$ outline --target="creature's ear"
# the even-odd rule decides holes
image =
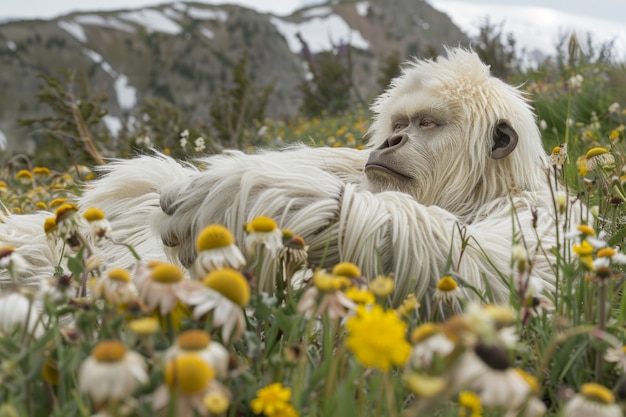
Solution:
[[[493,141],[493,145],[491,153],[491,159],[500,159],[507,156],[516,148],[518,141],[518,135],[506,119],[499,119],[497,125],[494,131]]]

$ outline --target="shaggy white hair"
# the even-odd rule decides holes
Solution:
[[[506,301],[510,290],[512,244],[524,242],[533,265],[533,274],[544,281],[546,290],[552,291],[555,281],[551,248],[556,246],[557,225],[549,174],[550,169],[532,110],[521,91],[493,77],[475,53],[462,49],[449,49],[445,58],[412,61],[373,104],[374,115],[367,149],[292,147],[282,151],[250,153],[231,151],[201,159],[203,170],[177,162],[165,155],[145,156],[130,160],[119,160],[101,168],[106,175],[93,183],[79,200],[80,208],[97,207],[104,211],[113,228],[115,239],[133,245],[144,259],[167,259],[189,268],[196,258],[194,239],[207,224],[221,223],[231,230],[241,248],[244,244],[244,224],[261,215],[272,217],[281,226],[303,237],[309,246],[309,262],[329,267],[340,261],[354,261],[370,279],[381,273],[395,275],[394,303],[413,293],[420,299],[432,292],[441,276],[451,272],[482,291],[488,285],[496,300]],[[128,268],[136,261],[123,246],[110,245],[101,249],[111,266]],[[0,227],[0,240],[17,247],[19,252],[34,251],[32,245],[22,245],[6,233],[25,221],[19,216],[8,216]],[[31,282],[53,272],[54,250],[42,247],[41,254],[50,264],[28,257],[36,265]],[[501,129],[518,142],[507,148],[505,155],[494,156],[494,137]],[[42,216],[30,217],[40,225],[27,233],[42,235],[27,240],[47,245],[41,226]],[[264,276],[272,276],[276,264],[267,261]],[[580,219],[580,206],[573,209],[573,219]],[[260,282],[262,289],[271,290],[272,282]]]

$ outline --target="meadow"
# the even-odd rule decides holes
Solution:
[[[510,277],[512,292],[509,305],[491,305],[489,291],[480,294],[481,304],[467,302],[459,296],[466,283],[452,276],[442,276],[428,312],[421,301],[409,296],[401,305],[390,305],[389,296],[394,286],[392,277],[363,277],[355,264],[323,265],[301,282],[306,265],[306,242],[266,218],[255,219],[247,231],[257,256],[274,256],[279,270],[273,295],[258,292],[258,260],[248,249],[233,246],[230,231],[217,227],[205,230],[197,243],[208,266],[225,257],[233,269],[206,267],[204,279],[186,280],[176,266],[141,258],[133,271],[111,269],[89,255],[89,235],[96,240],[110,238],[105,214],[94,208],[79,214],[71,199],[97,175],[82,160],[64,169],[52,169],[17,155],[0,170],[0,196],[6,212],[15,214],[46,210],[56,213],[45,226],[46,239],[66,241],[56,274],[38,288],[20,285],[8,278],[0,289],[0,416],[264,416],[268,417],[329,416],[622,416],[626,407],[626,306],[624,272],[626,153],[624,126],[626,115],[626,68],[621,64],[581,58],[565,65],[545,65],[511,78],[532,100],[548,154],[552,155],[554,180],[566,183],[571,195],[554,193],[554,205],[559,215],[568,217],[570,206],[580,200],[589,206],[589,218],[568,220],[581,223],[576,236],[561,234],[558,247],[542,248],[558,255],[554,270],[558,282],[556,294],[543,294],[540,287],[528,285],[520,291],[517,282],[531,282],[532,270],[523,247],[511,243],[511,270],[500,272]],[[255,143],[274,148],[299,141],[312,146],[364,146],[370,112],[358,107],[342,115],[259,121]],[[205,141],[179,131],[165,152],[193,156],[201,152]],[[0,267],[16,277],[24,264],[23,256],[11,247],[0,247]]]

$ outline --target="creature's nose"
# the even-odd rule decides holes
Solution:
[[[404,134],[399,134],[395,135],[392,135],[386,139],[378,149],[381,150],[389,148],[398,147],[402,146],[402,145],[408,141],[408,135]]]

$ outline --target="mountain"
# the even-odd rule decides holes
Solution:
[[[92,93],[106,93],[109,98],[105,105],[109,113],[105,121],[114,134],[144,98],[155,97],[166,99],[194,118],[207,119],[214,94],[231,81],[233,69],[247,49],[252,78],[257,85],[275,85],[267,106],[268,116],[287,116],[296,113],[303,99],[299,86],[307,75],[298,34],[302,36],[312,54],[347,44],[352,46],[353,76],[361,97],[372,97],[380,92],[378,81],[387,59],[395,52],[402,58],[412,55],[423,55],[441,52],[443,45],[468,45],[468,39],[448,16],[436,10],[423,0],[396,0],[342,1],[332,0],[326,4],[301,9],[288,16],[281,17],[233,5],[218,6],[187,2],[178,2],[147,8],[108,12],[76,13],[49,20],[11,21],[0,25],[0,148],[5,137],[10,152],[35,153],[36,134],[17,124],[17,118],[41,117],[50,111],[34,98],[41,83],[38,74],[56,75],[61,68],[84,72]]]

